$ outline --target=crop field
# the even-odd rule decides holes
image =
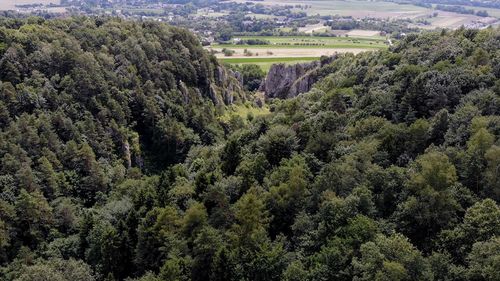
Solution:
[[[431,20],[431,25],[424,27],[428,29],[443,28],[449,28],[453,29],[463,25],[467,25],[479,21],[489,20],[473,15],[466,15],[454,13],[448,13],[431,9],[408,4],[399,4],[392,2],[361,0],[313,0],[309,1],[295,0],[263,0],[252,2],[265,5],[307,5],[307,8],[295,8],[294,11],[303,11],[310,15],[316,15],[318,14],[323,16],[330,15],[351,16],[355,18],[361,18],[370,17],[383,19],[387,18],[396,19],[401,19],[405,18],[410,19],[426,18],[436,12],[438,12],[438,16]],[[466,7],[478,10],[486,10],[493,17],[500,18],[500,9],[476,7]],[[236,2],[248,2],[253,0],[232,0]]]
[[[317,32],[319,33],[327,31],[329,28],[320,23],[318,24],[310,25],[304,26],[306,27],[301,27],[297,30],[299,30],[299,32],[303,32],[311,34]]]
[[[317,57],[251,57],[249,58],[220,58],[219,60],[225,63],[233,64],[237,65],[246,64],[254,64],[259,66],[263,71],[268,72],[270,68],[273,64],[280,63],[291,64],[308,62],[320,59]]]
[[[403,4],[399,4],[391,2],[373,1],[343,0],[313,0],[309,1],[295,0],[264,0],[254,2],[265,5],[307,5],[312,7],[302,10],[298,7],[296,11],[304,11],[310,15],[336,15],[351,16],[359,18],[366,17],[386,18],[389,17],[393,18],[414,17],[431,10],[425,8],[412,5]],[[235,0],[235,2],[247,2],[247,0]]]
[[[59,4],[61,0],[0,0],[0,10],[5,10],[16,9],[15,5],[35,4],[48,4],[52,3],[55,4]]]
[[[436,11],[439,15],[436,17],[426,19],[432,24],[423,28],[427,29],[444,28],[456,29],[463,25],[468,25],[479,22],[488,23],[493,23],[497,21],[497,19],[493,17],[480,17],[475,15],[459,14],[450,12],[442,11]]]
[[[209,12],[205,9],[201,9],[197,11],[196,15],[199,16],[207,17],[212,18],[216,18],[228,15],[228,13],[220,12]]]
[[[370,48],[372,49],[364,48],[338,48],[340,47],[334,48],[271,48],[249,48],[245,49],[241,48],[232,49],[235,53],[231,56],[225,56],[222,52],[223,48],[212,48],[212,50],[219,52],[214,55],[219,58],[256,58],[254,57],[264,58],[301,57],[319,57],[324,55],[329,56],[339,53],[353,53],[355,54],[371,50],[377,50],[377,48]]]
[[[301,36],[250,36],[238,38],[242,40],[256,39],[268,41],[268,44],[260,45],[232,44],[214,44],[207,48],[217,52],[215,57],[222,58],[293,58],[297,59],[303,57],[307,58],[333,55],[333,54],[346,52],[357,53],[365,51],[383,49],[388,48],[384,38],[379,36],[371,37],[323,37]],[[226,56],[222,53],[223,49],[231,50],[234,52],[231,57]]]
[[[254,39],[265,40],[269,44],[262,45],[214,44],[208,48],[217,51],[216,57],[225,62],[236,64],[241,64],[250,63],[259,65],[263,70],[267,71],[273,63],[292,63],[305,62],[317,59],[322,56],[330,56],[339,53],[358,53],[371,50],[375,50],[388,48],[384,38],[379,36],[349,37],[323,37],[301,36],[245,36],[237,39],[244,40]],[[230,56],[225,56],[222,52],[223,48],[235,52]]]
[[[214,47],[229,48],[229,49],[246,48],[264,49],[269,48],[345,48],[362,48],[371,49],[384,48],[386,47],[385,38],[378,36],[371,37],[367,36],[363,37],[323,37],[301,36],[244,36],[237,39],[243,40],[258,39],[268,41],[270,44],[260,45],[231,44],[213,45]]]

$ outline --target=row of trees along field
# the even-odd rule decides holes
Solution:
[[[0,280],[141,280],[473,280],[497,280],[500,275],[500,142],[500,29],[469,30],[409,35],[390,50],[341,56],[317,72],[321,79],[309,93],[287,100],[273,101],[270,115],[245,119],[236,116],[226,123],[220,122],[221,109],[209,98],[218,62],[205,53],[190,33],[157,23],[85,18],[54,20],[1,18],[0,29]]]

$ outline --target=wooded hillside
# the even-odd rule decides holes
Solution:
[[[340,56],[316,72],[320,79],[310,92],[291,99],[271,101],[271,113],[264,116],[232,117],[228,123],[220,122],[224,102],[246,100],[236,81],[208,55],[188,32],[157,23],[81,18],[54,20],[2,18],[0,24],[0,280],[139,280],[143,281],[174,280],[498,280],[500,255],[500,29],[470,30],[409,35],[390,50]]]

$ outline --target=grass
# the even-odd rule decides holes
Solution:
[[[483,10],[487,11],[490,17],[493,17],[500,18],[500,9],[485,7],[469,6],[457,5],[468,9],[472,9],[476,11],[483,11]],[[454,6],[456,5],[452,5],[450,6]],[[439,13],[439,10],[438,11]]]
[[[286,43],[318,43],[335,44],[339,42],[350,42],[355,41],[370,42],[374,43],[383,44],[385,38],[380,36],[369,37],[365,36],[355,37],[343,37],[339,36],[335,37],[330,37],[308,36],[243,36],[237,37],[243,40],[251,39],[255,39],[268,40],[271,44]]]
[[[254,64],[259,66],[263,71],[267,73],[273,64],[282,63],[288,64],[297,63],[302,63],[314,61],[319,59],[319,57],[272,57],[260,58],[253,57],[249,58],[220,58],[219,60],[226,63],[238,65],[245,64]]]
[[[198,11],[196,14],[198,16],[203,16],[209,18],[216,18],[228,15],[228,13],[220,12],[207,12],[199,10]]]
[[[304,2],[304,3],[313,7],[306,10],[308,14],[333,15],[337,14],[340,15],[351,15],[356,16],[357,11],[368,11],[375,16],[378,13],[382,14],[389,13],[416,13],[429,10],[425,8],[406,4],[399,4],[391,2],[373,1],[339,1],[321,0],[317,1],[316,0]],[[300,1],[292,1],[292,3],[297,2],[302,2]]]
[[[220,60],[227,63],[233,64],[254,63],[264,63],[268,62],[281,63],[300,61],[310,61],[317,60],[320,58],[318,57],[277,57],[275,58],[271,57],[261,58],[255,57],[252,57],[248,58],[222,58],[218,60]]]
[[[431,10],[425,8],[407,4],[399,4],[391,2],[358,0],[311,0],[307,1],[299,0],[262,0],[264,1],[253,2],[265,5],[282,5],[286,4],[291,5],[295,5],[297,4],[313,6],[304,10],[298,8],[294,11],[304,11],[309,15],[347,15],[363,17],[367,15],[385,18],[389,16],[400,16],[413,15]],[[238,2],[245,2],[249,0],[235,0]]]
[[[317,60],[321,55],[330,55],[337,50],[347,49],[352,50],[374,50],[387,48],[386,41],[378,36],[370,37],[324,37],[302,36],[243,36],[238,38],[243,40],[254,39],[266,40],[270,44],[262,45],[215,44],[211,46],[214,49],[220,49],[225,48],[234,50],[238,50],[240,56],[243,49],[251,50],[255,54],[262,54],[266,52],[265,57],[251,56],[253,57],[228,57],[220,58],[221,61],[232,64],[255,64],[259,66],[267,73],[272,64],[279,63],[296,63],[309,62],[313,60]]]
[[[286,17],[281,16],[270,15],[266,14],[247,14],[247,16],[253,18],[255,17],[257,19],[273,19],[275,18],[282,19]]]
[[[38,3],[45,4],[51,4],[49,3],[59,4],[61,0],[0,0],[0,10],[11,9],[16,9],[15,5],[36,4],[40,4]]]
[[[224,122],[228,122],[232,119],[230,118],[239,117],[246,121],[248,118],[248,116],[254,116],[252,117],[263,116],[269,114],[270,112],[269,108],[267,106],[263,106],[262,108],[257,107],[249,103],[244,103],[246,104],[233,105],[229,106],[226,111],[223,115],[219,117],[220,120]]]
[[[317,45],[245,45],[229,44],[215,45],[217,44],[211,45],[215,48],[240,49],[250,49],[248,48],[255,49],[333,49],[337,48],[342,49],[348,49],[352,48],[363,49],[383,49],[387,47],[386,45],[378,44],[371,44],[367,43],[363,44],[359,43],[338,43],[340,44]]]
[[[285,48],[298,48],[302,49],[319,48],[323,49],[328,48],[341,48],[345,49],[352,48],[374,49],[381,48],[386,48],[385,40],[380,37],[371,38],[369,37],[324,37],[302,36],[244,36],[240,37],[237,37],[243,40],[252,39],[268,40],[270,44],[262,45],[250,45],[228,44],[217,44],[211,45],[214,47],[234,49],[250,48],[254,49]]]

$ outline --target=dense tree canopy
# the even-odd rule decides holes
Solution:
[[[320,79],[310,92],[288,100],[270,100],[271,113],[230,126],[220,117],[226,104],[243,101],[247,97],[232,74],[210,57],[187,31],[156,23],[94,18],[77,18],[56,20],[0,18],[0,280],[267,280],[497,280],[500,275],[500,176],[500,29],[443,31],[408,36],[388,51],[341,55],[318,71]],[[261,76],[253,67],[247,67],[248,89],[255,89],[255,79]]]

